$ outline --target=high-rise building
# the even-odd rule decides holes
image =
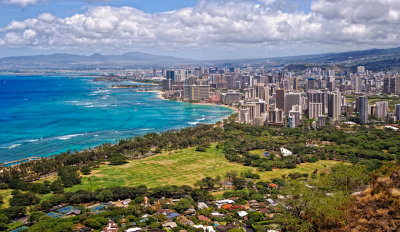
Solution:
[[[285,97],[286,93],[284,89],[276,89],[276,102],[275,104],[276,108],[283,110],[285,110]]]
[[[358,74],[362,74],[365,73],[365,66],[358,66],[357,68],[357,72]]]
[[[295,120],[295,116],[294,115],[290,115],[289,117],[288,115],[288,127],[291,128],[295,128],[296,127]]]
[[[318,117],[318,127],[325,127],[326,123],[326,117],[322,115]]]
[[[355,92],[359,92],[362,91],[362,78],[358,76],[353,76],[353,84],[354,90]]]
[[[364,124],[368,123],[368,98],[365,96],[361,96],[363,97],[358,97],[358,116],[360,123]]]
[[[307,90],[314,90],[315,88],[315,79],[313,78],[308,78],[307,83]]]
[[[319,91],[311,91],[307,93],[308,103],[321,103],[322,105],[322,114],[327,114],[328,112],[327,105],[328,107],[327,100],[327,95],[325,92]]]
[[[291,111],[289,113],[289,117],[294,117],[294,126],[296,127],[300,125],[301,121],[301,113],[300,111],[296,111],[296,109],[295,108],[299,109],[300,107],[293,107]]]
[[[169,70],[167,71],[166,72],[166,77],[168,80],[172,80],[172,82],[175,82],[175,71]]]
[[[172,89],[172,80],[168,79],[164,79],[166,80],[162,80],[162,90],[167,91]]]
[[[274,123],[280,124],[283,123],[283,111],[280,109],[276,108],[274,109],[269,111],[268,114],[269,122]]]
[[[242,123],[246,123],[246,124],[250,123],[249,115],[250,113],[250,109],[248,108],[243,108],[239,110],[239,122]]]
[[[338,120],[340,115],[341,115],[341,96],[340,92],[335,92],[333,93],[329,93],[328,96],[328,117],[332,118],[331,119],[331,120],[336,121]]]
[[[383,92],[388,93],[388,94],[400,92],[400,76],[396,77],[388,77],[384,78],[383,87]]]
[[[299,78],[294,78],[293,81],[293,90],[298,91],[299,89]]]
[[[264,86],[264,84],[260,83],[259,83],[254,86],[254,93],[255,91],[254,97],[258,98],[264,101],[267,105],[267,109],[268,109],[269,101],[269,88],[268,86]]]
[[[222,103],[227,105],[236,103],[240,101],[241,99],[241,93],[238,92],[233,90],[228,90],[228,92],[226,93],[222,93],[220,98]]]
[[[322,110],[322,103],[309,103],[309,118],[318,119],[319,116],[323,115]]]
[[[396,104],[395,107],[395,116],[397,120],[400,120],[400,104]]]
[[[292,106],[299,105],[300,107],[301,103],[301,94],[299,93],[289,93],[285,95],[285,107],[284,111],[285,115],[289,115],[289,111],[292,109]]]
[[[335,70],[329,70],[328,73],[329,77],[335,78],[336,73]]]
[[[182,88],[184,88],[184,92],[183,96],[184,100],[189,101],[199,101],[210,98],[210,86],[208,85],[186,85]]]
[[[388,112],[388,102],[386,101],[382,101],[384,102],[376,102],[375,107],[376,105],[375,112],[375,116],[381,120],[385,120],[387,118]]]

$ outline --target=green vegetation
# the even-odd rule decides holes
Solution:
[[[77,224],[97,229],[103,228],[110,218],[133,222],[139,227],[160,228],[166,217],[154,215],[154,208],[144,208],[144,202],[181,213],[195,209],[198,202],[208,202],[222,197],[235,199],[236,203],[218,212],[228,215],[224,218],[213,219],[225,223],[240,221],[241,226],[248,225],[258,232],[279,227],[286,231],[320,231],[343,226],[348,219],[345,213],[346,206],[354,201],[350,194],[365,188],[374,176],[370,174],[400,161],[400,132],[380,129],[373,126],[345,127],[341,130],[329,126],[314,131],[307,127],[292,129],[279,127],[238,124],[231,118],[222,125],[207,125],[132,138],[119,141],[116,145],[105,144],[95,149],[76,153],[69,152],[56,156],[11,167],[2,167],[0,174],[0,191],[3,207],[0,211],[0,228],[9,228],[13,220],[27,215],[32,223],[28,231],[69,231]],[[83,210],[83,214],[75,217],[49,220],[43,213],[55,206],[63,204],[73,205]],[[133,199],[126,209],[110,209],[100,214],[92,214],[82,204],[122,200]],[[257,212],[250,212],[245,222],[236,212],[255,201],[272,205],[267,211],[273,212],[272,216]],[[209,218],[213,208],[195,212]],[[179,200],[166,204],[165,199],[173,197]],[[50,174],[48,179],[38,179],[41,174]],[[145,213],[152,216],[145,220],[139,219]],[[195,223],[201,223],[198,217],[189,217]],[[280,152],[282,148],[289,150],[289,154]],[[179,229],[191,229],[179,224]],[[283,208],[278,207],[279,203],[283,203]],[[126,224],[119,220],[119,225]],[[400,196],[395,189],[396,197]]]
[[[134,186],[145,185],[149,187],[172,184],[177,185],[193,185],[198,181],[207,176],[215,177],[219,175],[222,176],[229,170],[236,170],[240,173],[244,171],[250,170],[261,176],[261,179],[272,179],[295,172],[308,173],[312,173],[315,169],[326,170],[338,162],[329,160],[303,164],[294,169],[277,169],[272,171],[266,172],[257,171],[257,168],[249,167],[227,161],[224,157],[223,151],[216,148],[216,145],[212,145],[206,152],[198,152],[195,147],[166,153],[139,160],[130,160],[127,164],[116,167],[106,165],[102,165],[98,168],[92,170],[92,174],[82,178],[82,183],[66,190],[69,191],[75,191],[81,189],[89,190],[91,188],[94,190],[100,188],[116,186]]]

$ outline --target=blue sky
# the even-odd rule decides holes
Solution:
[[[224,59],[286,56],[378,48],[400,47],[400,1],[394,0],[220,0],[67,0],[0,0],[0,57],[37,54],[66,53],[91,54],[97,52],[105,54],[120,54],[125,52],[134,51],[199,59]]]

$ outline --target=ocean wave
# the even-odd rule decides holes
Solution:
[[[204,116],[203,114],[201,119],[196,119],[196,121],[204,121],[205,119],[205,114]]]
[[[87,105],[84,107],[93,108],[93,107],[102,108],[108,107],[111,105],[107,104],[100,104],[98,105]]]
[[[21,145],[22,144],[13,144],[13,145],[6,147],[0,147],[2,149],[12,149]]]
[[[109,90],[100,90],[93,92],[93,94],[102,94],[112,92]]]
[[[85,135],[85,133],[81,133],[83,134],[75,134],[60,136],[56,137],[56,139],[61,140],[66,140],[70,139],[74,137],[81,136]]]
[[[30,140],[23,140],[22,142],[30,143],[37,142],[40,140],[38,139],[32,139]]]
[[[154,129],[152,128],[145,128],[141,129],[136,130],[138,131],[148,131]]]
[[[90,102],[82,102],[75,105],[82,106],[88,106],[94,104]]]
[[[200,122],[188,122],[188,124],[192,125],[196,125]]]

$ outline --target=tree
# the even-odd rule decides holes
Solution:
[[[184,198],[180,200],[178,200],[180,201],[173,206],[174,210],[175,210],[180,213],[184,212],[185,211],[191,207],[192,203],[190,200]]]
[[[127,163],[127,159],[128,159],[127,157],[121,154],[114,154],[116,155],[112,155],[109,160],[111,166],[112,165],[122,165]]]
[[[59,179],[55,180],[55,181],[51,183],[50,188],[50,190],[54,192],[55,193],[63,193],[63,189],[64,189],[62,181]]]
[[[238,176],[238,172],[235,170],[231,170],[233,171],[228,171],[225,175],[225,177],[229,179],[229,180],[233,180],[234,179]]]
[[[111,201],[113,198],[113,194],[110,190],[106,189],[107,190],[103,190],[97,195],[97,199],[100,201],[105,202]]]
[[[2,210],[2,214],[3,212],[9,219],[13,219],[22,217],[26,215],[26,208],[22,206],[12,206],[8,208]]]
[[[73,186],[81,183],[81,179],[77,171],[79,170],[75,167],[61,167],[58,173],[60,179],[65,187],[71,187]]]
[[[25,191],[28,190],[29,187],[27,182],[24,181],[19,179],[13,179],[9,182],[8,187],[11,189],[21,190]]]
[[[240,190],[241,189],[245,188],[247,183],[246,179],[238,177],[237,177],[233,179],[233,186],[236,188]]]
[[[81,171],[83,175],[87,175],[91,174],[91,168],[88,166],[83,166],[82,168],[81,166]]]
[[[102,224],[100,222],[93,218],[91,218],[86,220],[82,223],[86,226],[93,229],[98,229],[102,228]]]
[[[33,211],[35,212],[31,212],[29,215],[29,222],[33,223],[39,221],[41,217],[42,217],[46,214],[44,212],[38,211]]]
[[[14,195],[12,199],[10,199],[10,205],[13,206],[25,206],[34,205],[39,203],[39,198],[33,193],[29,192],[27,193],[19,193],[15,195]]]

